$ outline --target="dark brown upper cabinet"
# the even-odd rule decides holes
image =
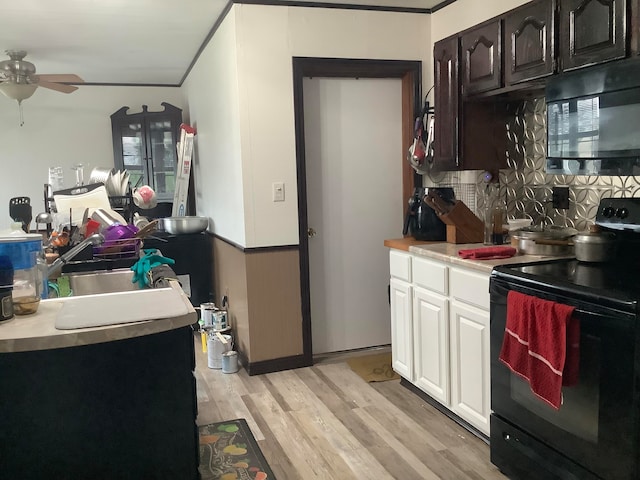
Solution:
[[[434,170],[446,171],[468,169],[482,169],[495,171],[501,168],[506,168],[506,121],[499,105],[493,102],[481,101],[477,102],[464,100],[461,96],[459,53],[459,36],[453,36],[440,41],[434,44],[435,112],[434,143]]]
[[[502,77],[501,58],[502,54],[501,43],[501,23],[498,19],[487,24],[483,24],[465,33],[460,36],[462,81],[463,95],[482,92],[502,87]]]
[[[458,134],[460,118],[459,100],[458,51],[458,36],[453,36],[438,42],[434,44],[434,76],[435,122],[433,147],[434,151],[434,168],[438,170],[450,170],[459,168]]]
[[[534,80],[554,73],[555,67],[554,32],[556,4],[555,0],[538,0],[526,4],[506,14],[504,18],[505,56],[505,84],[509,85]]]
[[[560,69],[566,71],[589,65],[601,63],[626,57],[626,44],[627,6],[625,0],[560,0],[559,13]]]

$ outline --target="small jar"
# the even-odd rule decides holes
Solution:
[[[43,281],[41,277],[41,271],[37,259],[42,251],[42,237],[38,234],[17,234],[13,232],[9,235],[0,237],[0,255],[8,258],[11,263],[13,270],[12,295],[13,313],[17,315],[24,315],[36,313],[40,303]]]

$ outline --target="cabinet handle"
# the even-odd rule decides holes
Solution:
[[[307,231],[308,236],[309,238],[313,237],[318,233],[311,227],[309,227]]]

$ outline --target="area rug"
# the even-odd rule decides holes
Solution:
[[[376,354],[354,357],[346,361],[352,370],[367,382],[378,382],[390,380],[399,379],[399,375],[394,372],[392,368],[392,358],[391,353]]]
[[[201,476],[201,480],[273,480],[275,477],[261,451],[245,419],[235,419],[222,422],[215,423],[199,427],[200,461],[199,471]]]

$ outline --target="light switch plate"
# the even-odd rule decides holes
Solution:
[[[285,200],[285,187],[283,182],[274,182],[273,184],[273,188],[272,192],[273,196],[273,201],[276,202],[281,202]]]

